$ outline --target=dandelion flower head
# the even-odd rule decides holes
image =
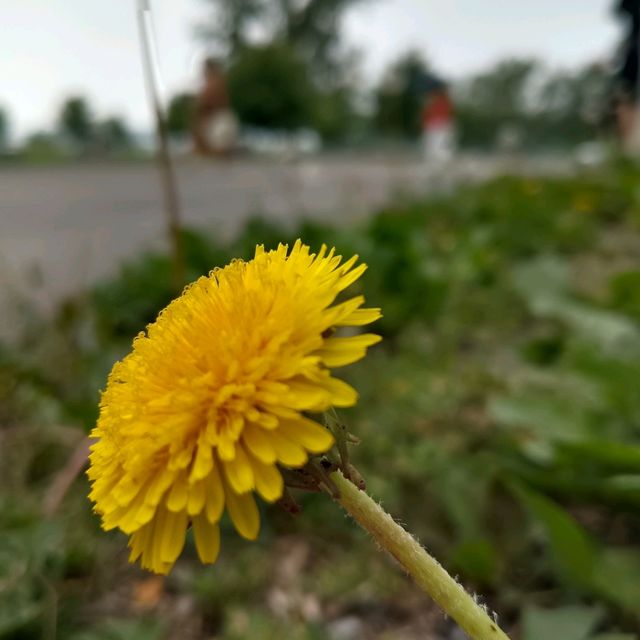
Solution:
[[[91,498],[106,530],[118,528],[129,536],[130,559],[157,573],[168,573],[183,549],[187,527],[192,526],[198,555],[205,564],[216,561],[220,544],[219,522],[225,509],[239,534],[250,541],[258,537],[259,515],[254,493],[270,503],[279,499],[284,489],[280,469],[305,466],[310,454],[322,454],[333,446],[332,434],[308,416],[334,407],[354,406],[358,397],[352,386],[332,376],[331,369],[360,360],[379,337],[370,333],[343,337],[333,334],[334,327],[366,325],[380,317],[380,310],[363,308],[364,299],[361,295],[336,304],[336,296],[360,277],[367,265],[356,265],[357,255],[345,262],[324,246],[316,255],[298,240],[290,252],[285,244],[269,252],[259,245],[252,261],[237,260],[188,286],[134,342],[132,352],[114,366],[101,400],[100,416],[91,436],[96,439],[90,455]]]

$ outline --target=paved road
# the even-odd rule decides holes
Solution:
[[[156,167],[151,164],[91,164],[84,166],[34,168],[0,167],[0,312],[12,291],[29,289],[41,305],[50,306],[63,295],[80,289],[116,269],[119,263],[144,247],[161,246],[164,241],[163,211]],[[223,164],[188,161],[179,162],[177,170],[185,224],[206,228],[223,239],[232,235],[249,216],[258,213],[290,223],[302,217],[318,217],[344,224],[363,216],[382,205],[398,192],[417,193],[441,189],[468,179],[482,179],[504,170],[504,161],[463,159],[448,171],[426,168],[415,160],[372,156],[364,158],[323,157],[287,163],[240,161]]]

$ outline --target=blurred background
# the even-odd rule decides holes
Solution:
[[[353,640],[462,640],[463,636],[326,496],[299,495],[302,513],[295,518],[276,506],[263,507],[263,530],[257,543],[245,543],[224,524],[222,553],[215,567],[200,567],[191,540],[171,576],[161,579],[128,564],[124,535],[102,532],[86,497],[86,435],[96,421],[99,395],[112,365],[185,283],[236,257],[251,258],[257,242],[272,247],[299,237],[316,249],[325,242],[346,256],[358,252],[370,268],[357,286],[372,306],[382,306],[382,344],[344,374],[362,392],[359,405],[341,415],[362,443],[351,452],[372,493],[493,611],[514,640],[639,640],[640,634],[640,129],[638,125],[640,0],[502,2],[411,0],[202,0],[90,3],[79,0],[1,0],[3,55],[0,59],[0,638],[94,640],[232,639]]]

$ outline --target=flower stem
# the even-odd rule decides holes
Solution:
[[[433,598],[440,607],[459,624],[462,629],[474,640],[510,640],[492,619],[484,608],[480,606],[410,534],[393,520],[375,501],[349,481],[339,472],[333,472],[330,477],[340,491],[340,497],[335,500],[386,550],[396,559],[426,593]]]

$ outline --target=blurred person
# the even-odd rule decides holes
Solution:
[[[231,154],[235,147],[238,134],[238,125],[236,117],[230,107],[224,72],[220,63],[213,58],[207,58],[204,63],[203,70],[203,84],[195,100],[192,131],[195,153],[207,156],[227,156]]]
[[[455,149],[455,134],[454,107],[445,83],[440,82],[429,92],[422,114],[423,142],[423,151],[425,160],[446,161],[453,157]]]
[[[640,93],[639,78],[640,46],[640,0],[616,0],[614,9],[616,14],[626,21],[625,33],[618,54],[618,62],[613,93],[613,111],[618,135],[625,151],[633,155],[640,155],[640,116],[639,111]]]

